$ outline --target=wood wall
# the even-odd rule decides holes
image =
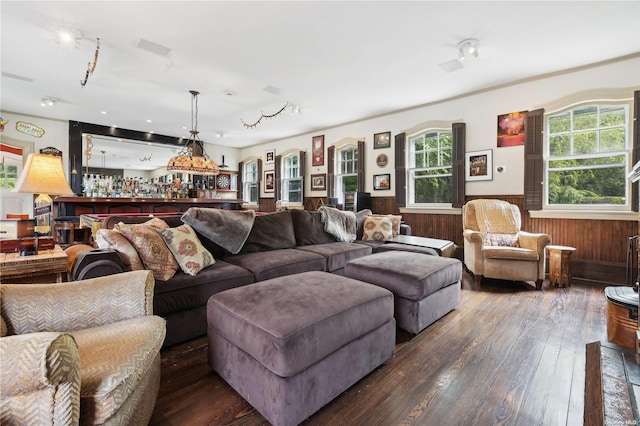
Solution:
[[[572,256],[572,270],[574,278],[611,284],[624,285],[627,280],[627,273],[635,283],[637,276],[637,253],[633,254],[635,262],[633,268],[626,270],[628,237],[638,234],[638,223],[633,221],[611,220],[586,220],[531,218],[528,213],[523,211],[523,195],[502,195],[489,197],[504,200],[519,206],[523,212],[522,229],[531,232],[542,232],[551,235],[553,244],[571,246],[577,249]],[[402,213],[403,220],[412,227],[412,235],[443,239],[452,241],[459,247],[463,246],[461,215],[410,213]],[[393,197],[372,197],[373,212],[386,213],[400,214]],[[327,201],[321,198],[305,199],[305,205],[312,205]],[[474,196],[466,197],[466,201],[486,197]]]

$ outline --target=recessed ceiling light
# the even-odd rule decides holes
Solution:
[[[101,111],[101,114],[106,115],[107,115],[107,111]]]
[[[225,95],[230,97],[235,96],[235,93],[233,91],[229,90],[225,90],[224,93]]]
[[[152,120],[151,119],[147,119],[146,122],[148,123],[152,123]]]

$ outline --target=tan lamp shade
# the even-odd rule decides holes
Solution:
[[[61,157],[45,154],[35,154],[31,153],[28,157],[24,168],[15,187],[12,192],[55,195],[74,195],[73,191],[68,184],[64,173],[62,159]]]

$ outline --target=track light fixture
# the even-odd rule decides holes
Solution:
[[[458,60],[462,61],[469,56],[478,57],[479,52],[478,54],[479,40],[472,38],[461,41],[458,45]]]

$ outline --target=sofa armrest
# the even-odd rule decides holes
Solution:
[[[155,282],[151,271],[134,271],[107,276],[57,284],[33,284],[29,285],[11,284],[0,285],[0,304],[3,318],[7,322],[8,334],[22,334],[43,331],[70,331],[103,325],[127,319],[153,314],[153,292]]]
[[[405,223],[403,223],[400,225],[400,229],[399,233],[402,235],[412,236],[412,230],[411,226]]]
[[[482,233],[470,229],[466,229],[463,231],[464,245],[463,249],[464,253],[464,264],[473,274],[482,275],[483,271],[483,264],[482,249],[484,245],[484,239]]]
[[[0,358],[6,367],[0,370],[0,422],[10,424],[46,424],[59,425],[78,424],[79,418],[80,386],[80,359],[77,345],[73,337],[65,333],[46,332],[9,336],[0,338]]]

